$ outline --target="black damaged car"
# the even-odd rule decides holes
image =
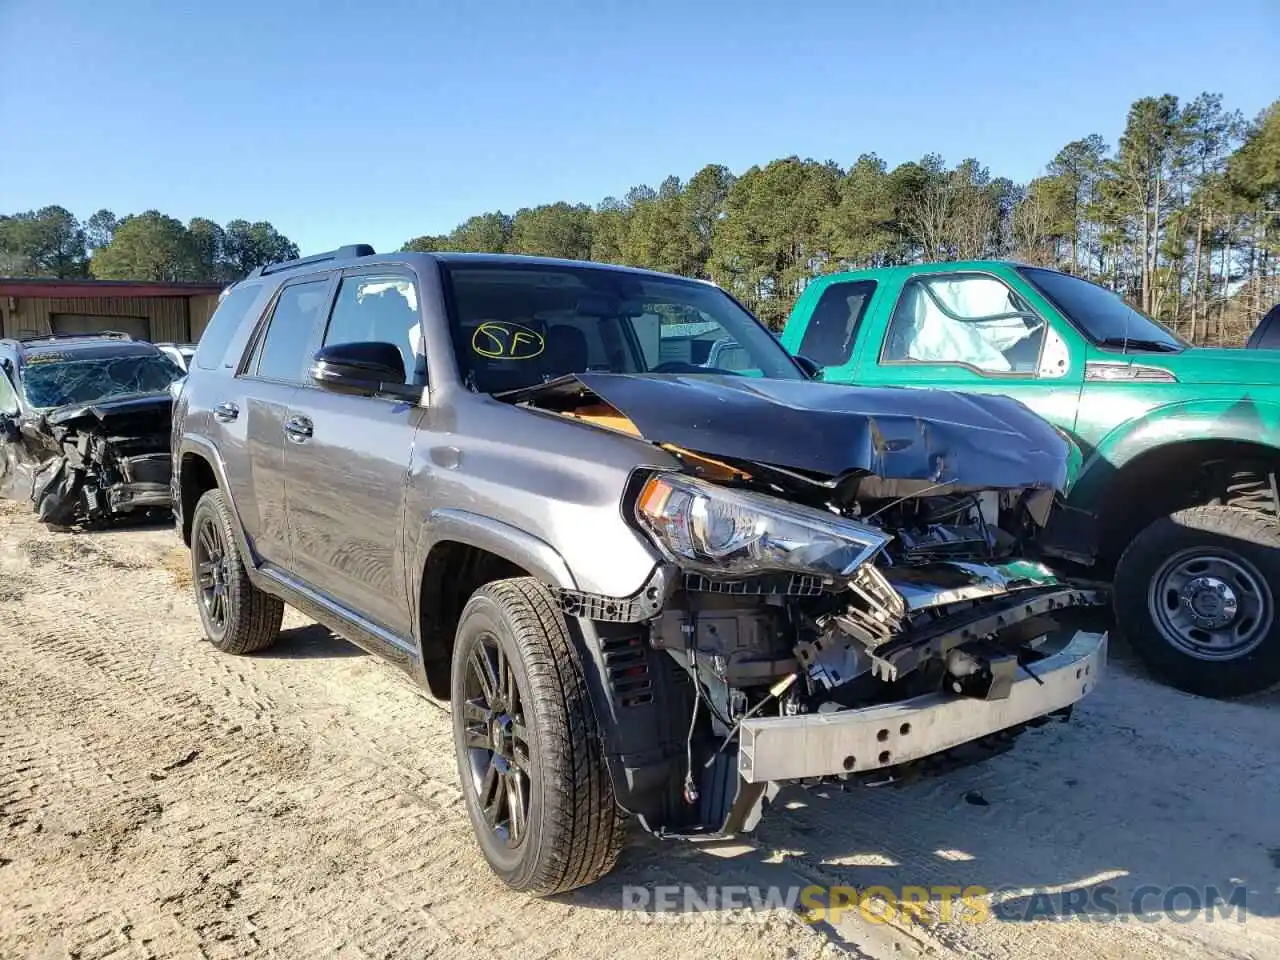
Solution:
[[[119,516],[169,511],[171,385],[186,373],[155,345],[119,333],[20,340],[0,339],[0,496],[29,504],[40,520],[59,526],[107,521]]]

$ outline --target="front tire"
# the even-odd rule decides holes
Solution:
[[[204,493],[193,510],[190,548],[192,580],[201,621],[207,638],[218,649],[229,654],[247,654],[267,648],[278,638],[284,611],[283,601],[256,588],[250,580],[234,536],[233,519],[222,492],[215,488]]]
[[[1215,505],[1188,508],[1154,521],[1132,541],[1119,560],[1114,580],[1114,607],[1118,627],[1138,656],[1151,668],[1180,690],[1209,697],[1226,698],[1258,692],[1280,683],[1280,612],[1277,608],[1277,590],[1280,586],[1280,521],[1258,512]]]
[[[451,670],[451,696],[456,757],[467,810],[484,856],[497,876],[512,889],[543,897],[590,884],[613,869],[625,836],[604,757],[582,664],[561,611],[546,587],[530,577],[493,581],[476,591],[465,606],[457,630]]]

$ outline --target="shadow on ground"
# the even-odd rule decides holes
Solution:
[[[365,651],[337,635],[327,628],[315,623],[306,626],[283,629],[276,642],[266,649],[255,654],[256,657],[268,659],[305,659],[367,656]]]

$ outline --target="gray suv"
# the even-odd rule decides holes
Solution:
[[[740,303],[713,284],[640,270],[532,257],[375,252],[364,244],[260,269],[227,290],[200,343],[174,406],[172,491],[203,627],[218,650],[247,655],[274,642],[286,603],[398,666],[450,707],[465,804],[487,863],[512,888],[545,895],[590,883],[613,868],[628,821],[661,836],[749,832],[782,783],[899,781],[1001,751],[1024,728],[1064,714],[1093,687],[1106,660],[1106,634],[1086,630],[1070,614],[1105,600],[1093,587],[1061,580],[1036,559],[1035,545],[1077,452],[1065,436],[1013,399],[898,388],[863,389],[822,383],[815,364],[790,355]]]

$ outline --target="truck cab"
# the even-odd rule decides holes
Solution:
[[[1280,584],[1280,503],[1275,480],[1280,453],[1280,351],[1197,348],[1104,287],[1057,270],[1001,261],[972,261],[911,265],[827,275],[811,282],[794,307],[781,337],[784,347],[821,365],[826,382],[935,388],[1014,397],[1073,437],[1084,457],[1055,516],[1054,548],[1062,558],[1114,575],[1114,601],[1119,627],[1146,662],[1181,689],[1216,697],[1247,693],[1280,682],[1280,641],[1274,584]]]

